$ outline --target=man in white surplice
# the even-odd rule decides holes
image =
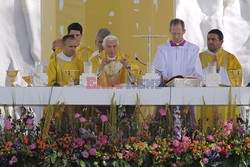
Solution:
[[[188,76],[194,76],[198,78],[202,81],[203,79],[203,73],[201,64],[199,56],[199,47],[187,41],[183,37],[185,30],[185,25],[183,21],[179,19],[173,19],[170,23],[170,31],[172,39],[166,43],[159,46],[158,47],[153,63],[157,72],[162,76],[162,81],[164,85],[170,78],[171,78],[177,75]],[[193,130],[195,118],[194,107],[176,106],[171,106],[171,110],[173,113],[174,125],[173,132],[176,138],[180,140],[183,125],[188,131],[189,132]],[[181,115],[185,112],[179,112],[181,111],[187,111],[188,108],[188,115],[181,119]],[[182,122],[185,122],[184,126]],[[185,118],[186,121],[182,120]]]
[[[158,47],[154,60],[154,64],[156,71],[160,73],[163,78],[163,82],[165,82],[171,78],[177,75],[190,76],[195,76],[200,79],[202,80],[203,76],[202,68],[201,63],[199,57],[199,47],[187,41],[183,38],[183,36],[185,32],[185,25],[183,21],[179,19],[173,19],[170,23],[170,31],[172,38],[170,41],[159,46]]]

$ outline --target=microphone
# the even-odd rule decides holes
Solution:
[[[144,63],[139,60],[136,53],[135,54],[135,60],[136,60],[141,64],[145,66],[146,66],[148,65]]]
[[[55,51],[55,59],[56,65],[55,63],[56,76],[56,80],[54,84],[53,85],[53,86],[58,87],[62,86],[58,83],[58,78],[57,74],[58,76],[57,71],[57,55]]]

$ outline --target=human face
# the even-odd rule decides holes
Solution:
[[[78,45],[79,45],[81,41],[82,35],[80,32],[81,31],[75,30],[70,30],[69,36],[70,35],[74,35],[74,36],[76,39],[78,43]]]
[[[219,38],[217,34],[211,33],[212,34],[208,34],[207,37],[207,42],[208,50],[214,53],[217,53],[220,49],[223,43],[223,40],[219,40]]]
[[[97,47],[100,52],[103,51],[103,46],[102,45],[104,37],[97,37],[95,41],[95,43]]]
[[[66,56],[71,57],[75,55],[75,52],[78,45],[78,43],[76,39],[67,39],[63,44],[63,52]]]
[[[182,24],[176,24],[178,25],[172,25],[170,31],[172,38],[173,41],[177,43],[179,43],[183,40],[183,36],[185,32],[185,29],[184,31],[181,25]]]
[[[118,47],[119,47],[117,41],[115,40],[110,40],[112,41],[107,41],[105,47],[104,45],[104,49],[107,55],[111,58],[115,57],[117,55]]]

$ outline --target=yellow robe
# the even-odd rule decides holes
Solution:
[[[83,62],[84,61],[88,61],[90,57],[93,52],[92,50],[88,48],[83,46],[84,45],[79,45],[76,50],[76,55],[77,55],[76,57]],[[50,55],[50,59],[52,59],[56,57],[56,55],[58,55],[62,50],[62,48],[58,48],[57,50]]]
[[[75,83],[79,83],[79,76],[82,74],[83,70],[83,64],[80,60],[75,57],[72,57],[72,61],[70,62],[63,60],[57,57],[55,58],[50,60],[47,70],[48,80],[48,86],[52,86],[56,81],[62,86],[68,85],[69,81],[73,79]],[[66,72],[68,71],[66,70],[75,70],[75,73],[72,75],[74,76],[69,76]]]
[[[202,130],[206,132],[207,128],[211,128],[215,127],[216,129],[221,127],[223,121],[228,121],[232,118],[235,118],[239,116],[239,108],[233,105],[234,103],[234,97],[232,97],[232,99],[231,104],[234,106],[205,106],[202,112],[202,108],[198,107],[197,108],[197,112],[196,119],[199,120],[202,125]],[[217,62],[219,66],[225,68],[227,72],[227,74],[232,86],[237,86],[241,85],[242,81],[242,66],[234,55],[228,52],[223,49],[222,49],[216,54],[217,58]],[[202,65],[202,69],[206,68],[213,59],[214,57],[215,56],[205,50],[204,52],[200,53],[200,58]],[[238,73],[236,77],[235,74],[231,71],[235,71],[237,69]],[[203,118],[201,122],[201,120],[202,116]]]
[[[80,45],[77,47],[76,54],[77,56],[76,57],[83,62],[88,61],[90,57],[93,52],[92,50],[82,45]]]
[[[118,84],[122,84],[127,83],[127,80],[129,76],[127,70],[123,65],[122,68],[116,73],[112,76],[108,75],[106,71],[104,70],[98,78],[98,85],[103,86],[114,86]],[[139,67],[138,65],[134,63],[133,59],[129,56],[128,55],[124,55],[125,58],[130,62],[131,68],[131,76],[129,77],[138,77],[139,71]],[[97,72],[98,68],[99,68],[100,64],[99,58],[102,59],[106,58],[106,54],[105,51],[102,52],[98,55],[100,56],[96,56],[91,60],[93,64],[93,71],[94,73]],[[123,54],[122,54],[119,52],[118,51],[117,58],[115,61],[116,63],[121,61],[123,57]],[[115,83],[111,83],[112,79]],[[111,65],[111,63],[109,63],[107,66]]]

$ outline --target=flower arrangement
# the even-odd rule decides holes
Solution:
[[[196,130],[189,135],[184,129],[181,133],[181,138],[177,138],[169,132],[166,122],[168,122],[169,112],[162,108],[159,109],[159,117],[157,121],[151,114],[138,123],[138,113],[134,112],[130,113],[126,111],[126,107],[118,107],[116,122],[116,132],[114,135],[110,122],[110,118],[106,114],[98,113],[93,114],[87,117],[83,113],[79,112],[74,113],[74,128],[67,126],[61,126],[65,129],[58,129],[56,125],[56,119],[52,119],[46,139],[42,138],[43,134],[44,118],[38,126],[34,126],[33,115],[32,110],[26,109],[20,117],[18,118],[8,116],[4,118],[4,126],[0,128],[0,166],[27,166],[31,167],[40,166],[78,166],[82,167],[103,166],[126,167],[138,166],[149,167],[153,166],[158,167],[169,166],[173,167],[196,166],[248,166],[250,163],[249,159],[250,155],[250,131],[239,121],[232,119],[228,122],[225,122],[221,125],[223,129],[221,132],[215,129],[210,133],[206,134]]]

